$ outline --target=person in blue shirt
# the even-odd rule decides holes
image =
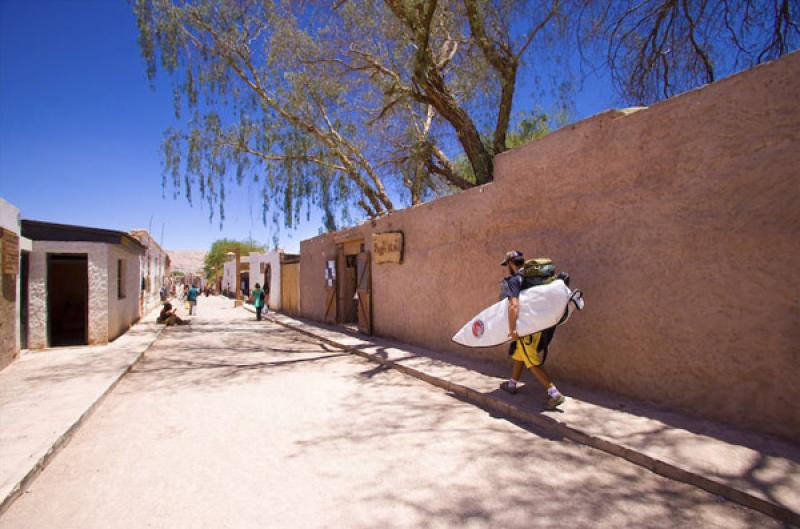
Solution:
[[[189,304],[189,315],[197,314],[196,313],[197,300],[199,296],[199,290],[193,285],[191,285],[187,293],[186,297]]]

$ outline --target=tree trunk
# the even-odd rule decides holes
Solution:
[[[439,73],[433,68],[429,68],[424,72],[416,71],[414,75],[415,79],[423,89],[426,97],[430,103],[453,127],[473,170],[475,177],[475,185],[481,185],[493,181],[493,162],[491,153],[487,150],[474,123],[464,110],[460,108],[455,100],[447,90]]]

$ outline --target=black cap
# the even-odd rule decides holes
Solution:
[[[506,253],[505,258],[500,264],[503,266],[507,265],[511,261],[517,259],[524,258],[522,252],[515,250]]]

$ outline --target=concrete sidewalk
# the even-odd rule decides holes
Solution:
[[[24,486],[42,470],[49,460],[69,439],[105,396],[139,359],[156,339],[164,326],[155,323],[157,308],[125,333],[107,345],[57,348],[26,353],[0,373],[0,514],[5,511],[20,493]]]
[[[535,382],[512,396],[498,389],[499,384],[507,378],[510,369],[490,362],[473,361],[385,339],[364,336],[335,327],[270,312],[266,317],[270,320],[441,387],[491,412],[530,423],[551,433],[623,458],[663,476],[693,485],[786,522],[800,526],[800,447],[789,442],[654,408],[638,402],[585,390],[559,382],[559,387],[570,397],[560,411],[544,411],[545,393]]]

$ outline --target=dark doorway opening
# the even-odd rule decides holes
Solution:
[[[248,300],[250,296],[250,288],[249,271],[247,272],[240,272],[240,289],[242,293],[242,299]]]
[[[49,340],[49,346],[88,345],[88,256],[84,255],[48,255],[47,268],[47,301]]]
[[[265,264],[264,271],[264,277],[262,285],[265,292],[266,299],[266,303],[269,304],[269,297],[271,289],[271,277],[272,275],[271,264]]]
[[[331,282],[332,288],[326,289],[326,320],[332,320],[332,309],[335,305],[336,321],[349,329],[367,334],[372,333],[370,259],[363,240],[356,240],[338,244],[335,281]],[[334,304],[333,293],[334,289],[337,295]]]
[[[28,349],[29,310],[29,268],[30,256],[28,252],[22,252],[20,262],[20,296],[19,305],[20,311],[19,315],[20,327],[20,349]]]

